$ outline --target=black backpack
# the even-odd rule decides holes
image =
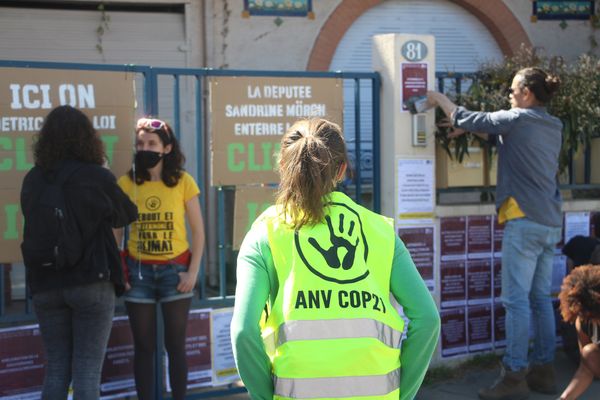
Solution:
[[[70,199],[66,198],[64,187],[70,176],[85,164],[69,161],[64,163],[52,179],[44,174],[40,167],[35,166],[29,174],[40,174],[43,178],[34,180],[35,184],[26,189],[25,181],[21,197],[21,204],[25,221],[23,239],[21,246],[24,264],[27,268],[63,270],[71,268],[81,263],[85,250],[83,236],[78,222],[69,205]]]

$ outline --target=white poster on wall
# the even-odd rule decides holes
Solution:
[[[434,270],[435,266],[435,249],[434,245],[435,241],[435,225],[427,226],[415,225],[417,226],[400,226],[397,230],[397,234],[405,245],[409,252],[417,269],[429,290],[433,292],[435,288]]]
[[[588,236],[590,235],[590,212],[566,212],[565,215],[564,242],[566,243],[572,238],[577,235]]]
[[[398,158],[397,161],[397,217],[400,223],[404,224],[410,221],[418,220],[422,223],[426,220],[433,220],[435,201],[435,179],[434,168],[435,164],[433,158]]]
[[[223,385],[240,379],[238,373],[233,355],[230,336],[230,326],[233,313],[233,308],[225,308],[221,309],[213,309],[212,314],[211,337],[212,347],[213,377],[212,382],[213,386]]]

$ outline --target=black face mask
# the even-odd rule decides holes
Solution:
[[[150,151],[138,151],[135,153],[135,157],[134,161],[137,168],[145,170],[155,167],[162,158],[163,154],[158,152]]]

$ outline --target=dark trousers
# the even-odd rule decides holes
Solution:
[[[47,357],[47,364],[42,395],[42,399],[54,400],[67,399],[69,385],[72,381],[74,399],[79,400],[98,399],[101,373],[106,348],[111,329],[115,303],[115,293],[113,284],[109,282],[95,283],[39,293],[33,296],[34,308],[38,319]]]

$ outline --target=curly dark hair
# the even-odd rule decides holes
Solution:
[[[99,136],[88,117],[78,109],[67,105],[54,108],[47,116],[41,129],[34,139],[33,150],[35,164],[46,170],[54,170],[63,160],[70,159],[93,164],[102,165],[106,160],[104,146]]]
[[[564,278],[559,296],[561,313],[564,320],[573,323],[579,317],[584,320],[600,320],[600,266],[588,265],[575,268],[569,275]]]
[[[140,131],[144,131],[157,134],[164,146],[171,145],[172,147],[171,151],[162,157],[163,162],[163,166],[161,174],[161,179],[167,187],[172,187],[176,186],[180,179],[184,170],[183,166],[185,162],[185,157],[181,151],[178,141],[171,126],[165,122],[163,127],[158,129],[147,127],[140,128],[135,131],[136,136]],[[138,186],[151,179],[148,170],[138,170],[134,171],[133,168],[128,171],[128,175]],[[156,119],[156,117],[148,116],[147,119]]]

